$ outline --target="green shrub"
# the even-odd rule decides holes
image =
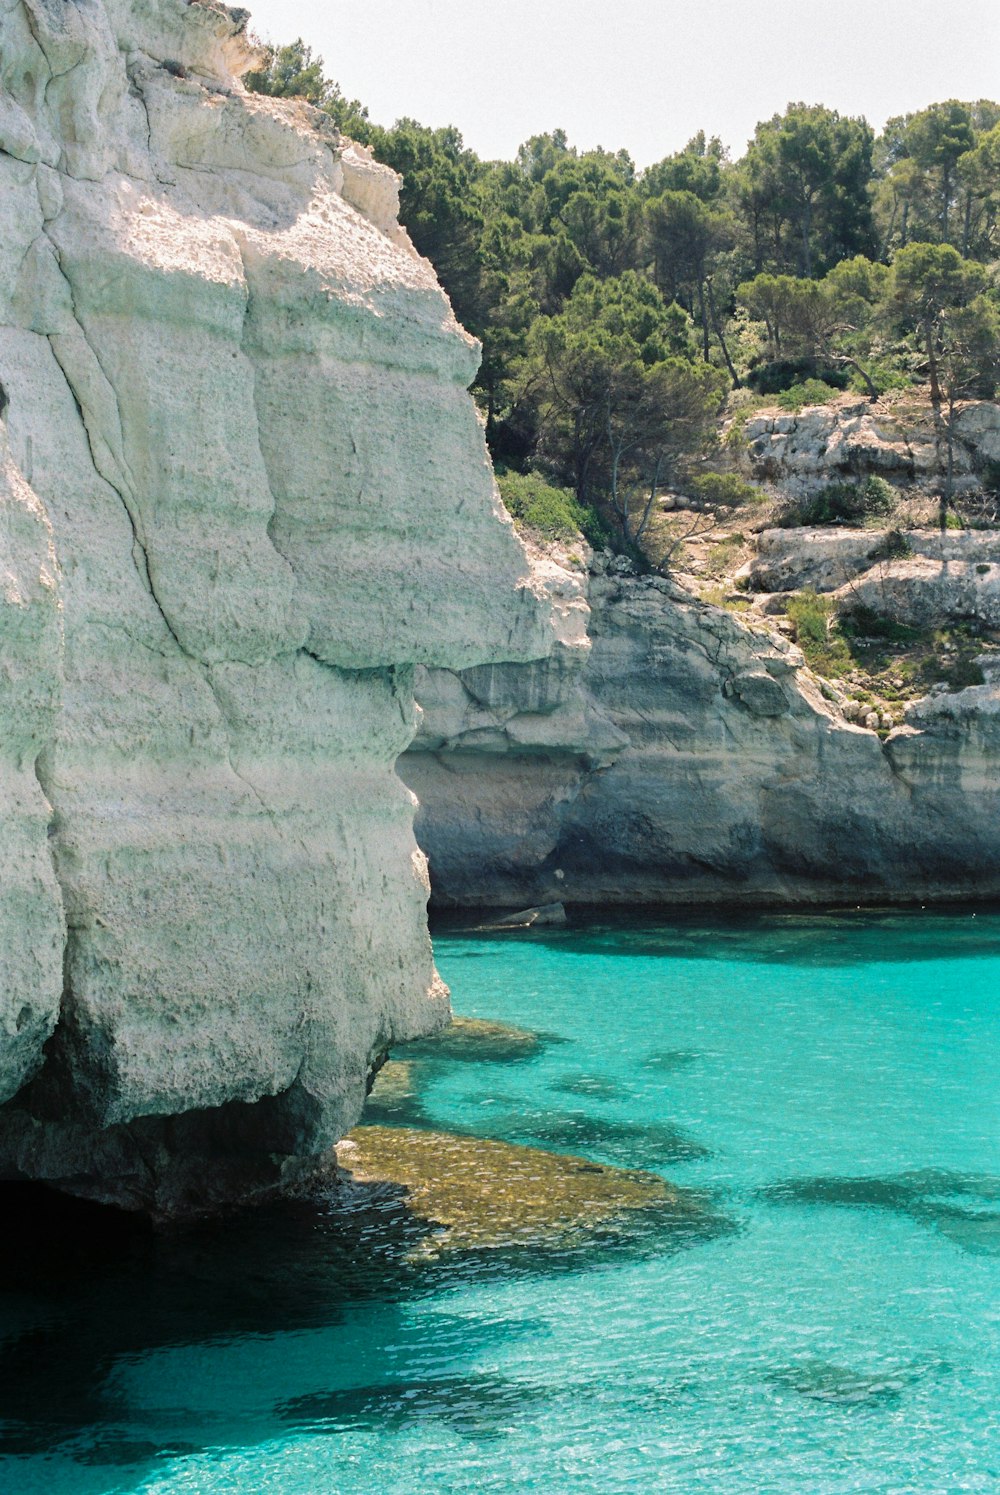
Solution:
[[[700,594],[702,601],[738,614],[750,610],[752,606],[749,600],[741,597],[735,597],[724,587],[718,585],[703,589]]]
[[[841,392],[823,380],[811,378],[802,382],[794,384],[776,396],[775,403],[785,410],[798,413],[805,405],[818,405],[827,403]]]
[[[964,526],[961,519],[957,513],[949,510],[945,517],[945,528],[948,530],[962,530]]]
[[[810,667],[818,673],[835,676],[843,673],[851,665],[851,656],[844,640],[831,632],[833,617],[833,605],[830,598],[807,589],[790,598],[787,607],[787,614],[795,629],[795,638]]]
[[[726,536],[710,545],[704,564],[706,574],[715,577],[725,576],[737,559],[745,542],[744,534],[737,532]]]
[[[736,474],[704,473],[693,478],[685,486],[690,496],[710,507],[721,505],[735,507],[762,502],[764,495],[761,490]]]
[[[926,687],[942,680],[953,692],[985,683],[985,677],[978,660],[982,645],[978,630],[967,623],[947,628],[935,630],[927,653],[919,663],[915,676]]]
[[[827,368],[812,356],[794,359],[778,359],[759,364],[749,371],[747,378],[748,386],[759,394],[774,396],[808,385],[822,384],[840,391],[848,386],[848,374],[846,370]]]
[[[841,631],[850,638],[869,638],[904,644],[919,640],[922,636],[920,630],[897,621],[863,604],[858,604],[841,614],[838,625]]]
[[[875,517],[890,514],[896,506],[896,494],[891,485],[883,478],[877,475],[871,475],[861,485],[861,504],[864,517]]]
[[[981,667],[974,659],[964,657],[945,665],[943,676],[951,690],[958,691],[974,686],[984,685],[985,681],[985,676]]]
[[[890,529],[868,554],[869,561],[874,562],[890,561],[898,559],[904,559],[912,554],[912,547],[906,535],[898,529]]]
[[[581,532],[589,543],[598,548],[606,542],[606,535],[598,517],[592,509],[579,504],[571,491],[550,485],[535,473],[501,472],[497,477],[501,497],[508,511],[518,524],[522,524],[548,539],[572,540]]]
[[[787,614],[795,629],[796,641],[801,644],[806,641],[821,643],[827,639],[832,612],[832,605],[829,598],[809,589],[796,594],[789,599],[787,607]]]
[[[754,395],[745,389],[735,392],[744,397],[736,406],[728,429],[722,443],[731,450],[739,451],[746,446],[746,426],[749,419],[761,409],[766,408],[767,400]],[[733,400],[731,397],[730,405],[732,409]]]
[[[784,511],[779,521],[781,527],[793,527],[806,525],[843,524],[861,526],[865,521],[890,514],[897,503],[894,490],[883,478],[873,475],[860,483],[842,481],[828,484],[816,494],[797,501]]]
[[[865,369],[879,394],[911,388],[914,382],[911,376],[904,371],[887,363],[865,364]],[[851,391],[868,395],[869,389],[859,370],[854,370],[851,374],[849,385]]]

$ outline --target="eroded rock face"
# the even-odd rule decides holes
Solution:
[[[829,482],[876,475],[911,491],[937,492],[945,469],[946,438],[942,422],[936,424],[929,409],[907,415],[900,410],[872,405],[864,399],[807,407],[797,413],[751,415],[745,424],[748,471],[759,481],[775,482],[788,495],[809,493]],[[986,465],[1000,460],[1000,406],[986,401],[965,403],[955,415],[953,456],[956,492],[977,488]]]
[[[250,63],[245,14],[205,0],[20,0],[0,13],[0,541],[3,545],[0,912],[5,957],[0,1023],[0,1176],[32,1176],[164,1214],[250,1193],[301,1169],[357,1119],[370,1066],[389,1043],[431,1030],[446,1017],[447,994],[435,976],[425,926],[426,868],[412,837],[413,800],[393,770],[414,729],[412,666],[474,668],[497,658],[531,660],[551,648],[548,602],[497,499],[479,424],[466,391],[479,354],[395,220],[398,182],[304,105],[249,96],[234,76]]]
[[[1000,628],[1000,537],[996,530],[936,533],[914,530],[893,533],[894,544],[886,550],[886,534],[847,528],[767,529],[757,539],[757,553],[745,572],[752,591],[784,594],[806,588],[833,594],[844,608],[863,606],[901,623],[919,627],[959,620],[974,620],[992,629]]]
[[[612,903],[731,904],[862,902],[996,896],[1000,891],[1000,683],[995,679],[957,694],[927,697],[887,739],[847,722],[804,665],[799,650],[765,629],[701,602],[663,579],[605,575],[590,580],[591,652],[575,677],[554,677],[549,697],[537,678],[554,664],[493,671],[490,726],[460,677],[431,673],[421,733],[399,767],[421,800],[416,833],[429,856],[435,897],[442,906]],[[533,700],[548,700],[548,723],[568,725],[560,745],[551,729],[546,744],[521,705],[528,670]]]
[[[0,843],[0,940],[5,960],[0,1002],[0,1103],[15,1093],[37,1066],[40,1048],[54,1027],[59,1007],[65,927],[61,899],[47,845],[50,810],[37,778],[35,763],[53,733],[60,700],[60,625],[55,554],[46,513],[10,458],[0,432],[0,545],[3,557],[0,633],[4,641],[0,678],[0,756],[4,809],[3,837]]]

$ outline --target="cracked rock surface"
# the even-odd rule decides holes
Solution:
[[[254,1195],[298,1176],[358,1118],[368,1073],[390,1042],[433,1030],[448,1011],[425,928],[426,866],[412,836],[413,799],[393,770],[414,729],[413,665],[477,668],[497,659],[533,660],[552,648],[550,579],[535,577],[499,502],[467,387],[479,354],[396,221],[397,181],[304,104],[248,96],[237,77],[251,62],[245,14],[205,0],[2,0],[0,7],[0,524],[4,589],[0,598],[0,922],[5,960],[0,991],[0,1177],[33,1177],[165,1217]]]
[[[416,833],[429,858],[434,898],[441,907],[565,904],[772,904],[864,903],[993,897],[1000,895],[1000,680],[921,700],[885,739],[846,720],[788,640],[695,598],[668,580],[604,573],[589,580],[589,650],[579,651],[572,671],[557,652],[540,664],[492,668],[485,692],[480,672],[419,671],[416,688],[424,713],[420,733],[399,768],[420,799]]]
[[[877,474],[914,492],[936,493],[940,486],[944,432],[926,409],[908,411],[883,403],[874,407],[865,399],[843,399],[829,405],[807,407],[799,412],[763,412],[750,416],[745,425],[748,471],[757,480],[778,483],[786,495],[809,493],[829,482]],[[985,464],[1000,460],[1000,408],[991,401],[971,401],[960,406],[955,413],[953,457],[956,493],[975,489]]]

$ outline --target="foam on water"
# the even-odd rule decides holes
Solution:
[[[546,1040],[484,1063],[472,1043],[417,1047],[407,1079],[415,1095],[396,1119],[656,1170],[704,1196],[721,1228],[545,1260],[526,1253],[415,1266],[395,1199],[346,1222],[327,1204],[278,1209],[156,1238],[140,1232],[85,1252],[86,1219],[8,1274],[0,1325],[0,1488],[51,1495],[369,1492],[578,1491],[778,1492],[946,1492],[1000,1488],[1000,917],[981,913],[766,918],[714,924],[606,925],[503,936],[440,935],[436,952],[459,1013],[542,1032]]]

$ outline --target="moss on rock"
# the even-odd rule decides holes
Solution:
[[[649,1210],[681,1226],[703,1225],[708,1217],[703,1199],[692,1192],[679,1190],[654,1174],[614,1168],[532,1148],[449,1133],[363,1125],[337,1146],[338,1162],[357,1183],[397,1185],[406,1191],[409,1210],[433,1228],[421,1249],[426,1252],[500,1249],[514,1247],[572,1248],[589,1245],[598,1236],[629,1236]]]
[[[505,1062],[515,1059],[532,1057],[541,1050],[542,1040],[538,1033],[495,1021],[465,1017],[455,1017],[450,1024],[431,1037],[407,1046],[407,1055],[418,1057],[437,1057],[460,1060]]]

